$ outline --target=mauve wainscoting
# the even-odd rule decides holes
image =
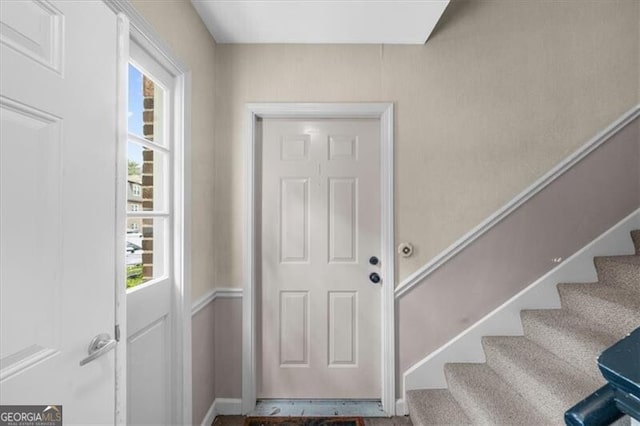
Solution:
[[[445,264],[397,300],[398,378],[410,367],[447,342],[501,304],[556,266],[554,258],[567,258],[640,206],[640,119],[635,119],[601,146]],[[397,385],[399,398],[401,379]],[[494,173],[501,173],[498,167]]]
[[[192,360],[193,420],[194,424],[201,424],[216,398],[241,398],[242,307],[241,292],[223,290],[214,292],[214,297],[194,313],[192,320]]]

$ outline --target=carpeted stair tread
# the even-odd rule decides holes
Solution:
[[[640,292],[640,256],[632,255],[624,256],[604,256],[594,258],[594,262],[598,276],[598,280],[602,283],[623,287],[632,291]]]
[[[584,318],[562,309],[545,309],[541,310],[521,310],[521,318],[525,336],[534,342],[583,372],[601,384],[606,382],[597,369],[596,361],[601,352],[618,340],[615,336],[602,330],[600,326]]]
[[[640,325],[640,292],[630,291],[624,288],[598,283],[562,283],[557,286],[560,295],[562,306],[573,312],[598,324],[605,330],[619,339]]]
[[[635,249],[635,251],[636,255],[640,255],[640,228],[639,230],[635,230],[631,231],[631,236]]]
[[[406,391],[407,404],[411,421],[414,426],[439,425],[468,425],[472,424],[463,411],[448,389],[422,389]]]
[[[502,380],[490,367],[484,364],[453,363],[455,364],[445,364],[445,375],[451,393],[465,412],[468,418],[475,424],[510,425],[539,425],[546,424],[544,417],[540,415],[530,403]]]
[[[490,336],[482,338],[482,342],[487,359],[487,364],[506,382],[520,394],[527,399],[548,422],[561,424],[567,407],[571,407],[599,388],[600,384],[595,380],[532,341],[522,336]]]

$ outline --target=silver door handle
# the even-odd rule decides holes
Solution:
[[[88,363],[100,357],[108,352],[116,346],[117,342],[115,339],[111,339],[110,334],[104,333],[96,336],[92,339],[89,345],[88,350],[88,356],[80,361],[80,366],[83,366]]]

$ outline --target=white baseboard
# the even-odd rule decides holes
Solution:
[[[397,399],[396,402],[396,410],[395,414],[398,416],[409,415],[408,410],[406,407],[405,400],[403,399]]]
[[[560,300],[555,286],[560,282],[592,282],[598,280],[593,263],[593,257],[603,255],[619,255],[635,253],[629,232],[634,229],[640,229],[640,209],[638,209],[553,269],[447,343],[411,367],[403,373],[403,388],[401,397],[405,398],[405,391],[415,389],[435,389],[447,387],[443,368],[445,363],[456,362],[467,362],[480,363],[485,362],[485,355],[481,343],[482,336],[503,335],[522,335],[523,331],[519,311],[526,309],[549,309],[560,308]],[[407,411],[396,410],[399,414]],[[400,399],[402,403],[404,409],[404,400]]]
[[[216,398],[207,412],[200,426],[210,426],[218,415],[240,415],[241,413],[242,400],[239,398]]]
[[[208,410],[203,420],[202,421],[201,426],[211,426],[216,416],[216,400],[214,400],[214,401]]]
[[[214,402],[216,406],[216,415],[242,415],[242,402],[241,398],[217,398]]]

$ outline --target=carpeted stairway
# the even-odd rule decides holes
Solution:
[[[563,425],[564,412],[605,383],[596,365],[596,359],[603,350],[640,325],[640,229],[631,233],[637,255],[604,257],[596,257],[594,261],[598,277],[598,283],[565,283],[557,285],[563,308],[548,310],[528,310],[520,312],[525,336],[498,336],[484,337],[482,341],[487,360],[485,364],[462,363],[445,364],[445,373],[448,389],[414,390],[407,392],[407,404],[413,425],[453,425],[476,424],[505,425]]]

